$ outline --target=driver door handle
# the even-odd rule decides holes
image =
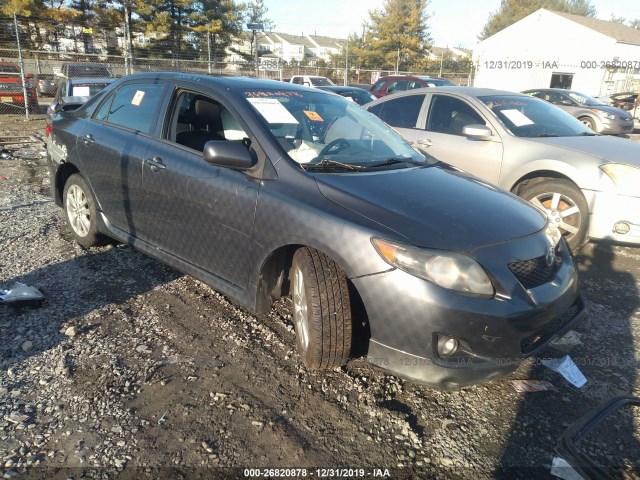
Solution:
[[[90,132],[83,137],[82,136],[82,140],[85,144],[94,143],[95,141],[92,134]]]
[[[434,145],[434,142],[430,139],[421,139],[417,141],[417,144],[426,147],[430,147]]]
[[[150,166],[151,170],[151,171],[155,172],[166,169],[166,167],[162,161],[163,160],[159,157],[157,156],[152,158],[148,158],[144,160],[144,163]]]

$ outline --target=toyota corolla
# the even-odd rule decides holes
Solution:
[[[170,73],[132,75],[116,82],[75,111],[58,114],[48,129],[48,158],[55,201],[64,209],[66,220],[77,242],[86,247],[101,244],[107,236],[129,245],[203,281],[255,312],[267,312],[276,298],[291,295],[298,351],[307,369],[333,368],[349,361],[359,335],[366,335],[369,361],[392,372],[429,385],[448,388],[489,380],[511,371],[519,360],[536,352],[588,315],[578,289],[576,269],[561,234],[542,212],[513,195],[422,155],[379,119],[343,97],[300,86],[245,78],[218,78]],[[355,306],[363,306],[368,329],[353,328]]]

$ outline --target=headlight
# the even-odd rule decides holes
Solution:
[[[608,119],[613,120],[617,117],[614,114],[608,113],[602,110],[594,109],[592,109],[592,111],[602,117]]]
[[[373,237],[372,242],[377,251],[385,261],[395,267],[447,289],[467,293],[490,296],[494,295],[494,288],[486,272],[474,259],[465,255],[446,251],[425,249],[393,243]]]
[[[624,164],[610,163],[599,166],[601,167],[599,168],[609,176],[616,186],[620,194],[639,197],[640,195],[640,168]]]
[[[557,246],[562,236],[561,232],[555,224],[549,221],[545,228],[545,234],[551,245],[553,247]]]

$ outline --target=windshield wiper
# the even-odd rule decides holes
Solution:
[[[545,133],[541,133],[534,136],[538,137],[558,137],[558,135]]]
[[[595,136],[598,134],[591,132],[583,132],[579,134],[577,135],[579,136]]]
[[[362,168],[367,169],[372,169],[384,166],[396,164],[401,163],[406,163],[419,166],[425,166],[426,163],[411,158],[403,157],[390,157],[381,161],[370,163],[362,166]]]
[[[330,159],[324,159],[319,162],[300,164],[303,169],[307,171],[319,170],[326,171],[360,171],[363,167],[359,165],[345,163]]]

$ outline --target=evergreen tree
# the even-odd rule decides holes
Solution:
[[[590,0],[502,0],[499,9],[491,14],[479,37],[482,40],[502,30],[541,8],[590,17],[594,17],[596,13],[595,7],[591,5]]]
[[[264,4],[263,0],[254,0],[256,1],[251,1],[244,5],[245,17],[246,23],[262,23],[265,31],[272,31],[275,27],[275,23],[267,17],[268,9]]]
[[[430,47],[427,21],[429,17],[426,11],[428,0],[385,0],[382,9],[369,11],[370,23],[366,26],[361,48],[354,49],[354,55],[358,57],[364,67],[377,67],[384,65],[391,69],[406,70],[424,58]]]

